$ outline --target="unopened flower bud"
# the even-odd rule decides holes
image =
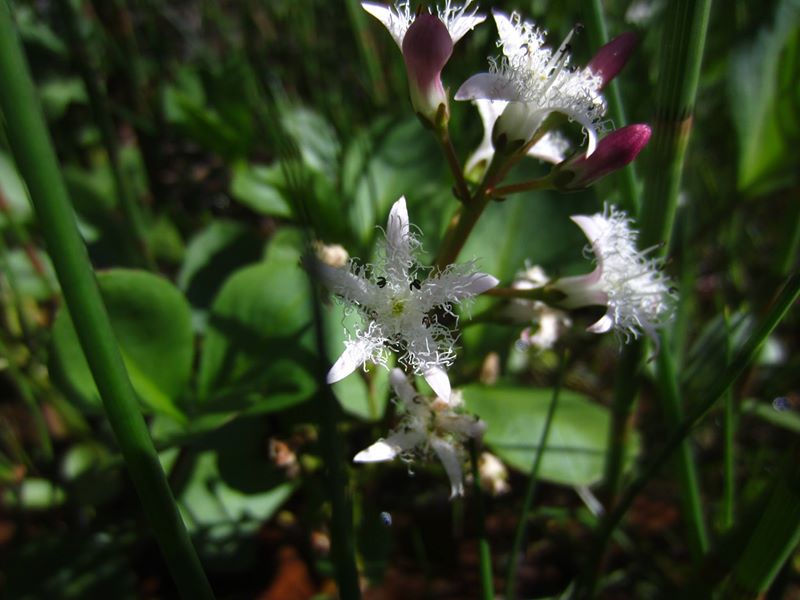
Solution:
[[[638,42],[637,36],[631,32],[626,32],[615,38],[600,48],[590,61],[587,66],[593,74],[602,78],[601,90],[622,70],[633,52]]]
[[[585,188],[612,172],[624,167],[635,159],[649,141],[651,133],[650,126],[643,124],[635,124],[624,127],[609,134],[600,141],[596,149],[591,155],[587,156],[583,153],[578,153],[555,167],[552,176],[554,186],[561,190],[576,190]]]
[[[432,124],[438,124],[440,120],[448,118],[448,98],[441,81],[441,72],[452,54],[453,48],[453,41],[447,27],[438,17],[422,11],[409,27],[402,42],[402,50],[408,76],[411,101],[415,111]]]

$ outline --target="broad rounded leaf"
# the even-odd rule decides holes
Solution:
[[[177,278],[178,287],[184,291],[195,312],[195,323],[198,330],[203,330],[205,323],[205,312],[229,275],[240,267],[258,261],[263,251],[264,242],[253,229],[233,221],[215,220],[192,238],[187,247],[185,257]]]
[[[149,408],[169,415],[181,421],[185,418],[176,405],[185,393],[191,373],[194,341],[188,304],[182,294],[170,283],[161,277],[142,271],[117,269],[98,274],[98,281],[117,341],[134,387],[140,398]],[[52,365],[58,380],[66,391],[90,407],[100,408],[101,400],[79,342],[71,319],[66,307],[62,306],[54,322]]]
[[[217,567],[238,568],[255,559],[256,542],[255,535],[259,527],[275,513],[296,488],[296,483],[285,478],[264,456],[264,444],[268,434],[262,420],[239,420],[209,434],[202,442],[190,448],[186,462],[188,471],[185,484],[175,494],[187,527],[204,559],[213,561]]]
[[[540,478],[554,483],[573,486],[590,485],[600,480],[603,474],[610,418],[610,411],[575,392],[561,390],[539,474]],[[488,423],[484,441],[508,464],[524,472],[530,472],[552,395],[551,389],[510,387],[488,387],[473,385],[463,388],[466,408]],[[638,450],[638,437],[633,436],[627,461],[629,465]]]
[[[254,165],[241,162],[234,165],[231,183],[231,193],[232,197],[257,213],[270,216],[281,217],[292,217],[292,210],[286,199],[284,189],[285,185],[284,176],[279,163],[268,166],[262,165]]]
[[[316,363],[311,336],[310,288],[306,274],[300,269],[298,252],[274,247],[272,242],[266,261],[237,270],[225,283],[210,309],[199,375],[199,389],[202,400],[227,399],[231,402],[246,402],[241,408],[254,409],[253,403],[261,395],[266,402],[277,402],[276,408],[307,399],[315,388],[313,378],[308,372]],[[278,398],[269,399],[272,393],[280,394]]]

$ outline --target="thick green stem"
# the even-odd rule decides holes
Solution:
[[[708,24],[711,0],[673,0],[667,7],[659,66],[659,77],[652,137],[649,146],[651,168],[646,179],[639,221],[641,229],[640,245],[645,248],[669,241],[675,217],[685,155],[692,126],[694,105]]]
[[[526,535],[528,518],[534,500],[538,478],[538,474],[548,441],[550,429],[557,405],[566,367],[567,357],[562,354],[557,378],[535,455],[518,524],[516,529],[509,561],[509,566],[506,583],[506,600],[514,600],[516,589],[516,579],[520,556]]]
[[[634,163],[631,163],[610,176],[616,180],[621,191],[622,208],[631,214],[636,214],[639,209],[639,197],[636,173]],[[586,23],[591,47],[598,48],[610,41],[603,13],[602,0],[592,0]],[[623,127],[627,122],[623,103],[619,91],[619,87],[616,81],[611,81],[604,89],[603,94],[607,101],[608,107],[608,113],[616,128]]]
[[[83,350],[101,396],[111,426],[146,515],[181,594],[186,598],[213,598],[212,592],[182,521],[151,440],[112,331],[89,260],[86,248],[78,232],[75,218],[49,137],[35,91],[7,4],[4,0],[0,5],[0,107],[6,118],[8,138],[19,168],[28,186],[41,230],[46,242]]]
[[[477,511],[478,529],[478,538],[481,584],[481,599],[486,600],[495,600],[494,590],[491,552],[486,532],[486,517],[483,493],[478,466],[479,456],[476,442],[472,440],[470,444],[470,453]]]

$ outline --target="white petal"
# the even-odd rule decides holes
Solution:
[[[311,259],[306,262],[311,273],[316,277],[333,293],[364,306],[370,306],[375,302],[376,286],[364,278],[354,275],[347,267],[335,268],[315,259]]]
[[[475,273],[470,278],[469,283],[463,287],[462,292],[469,296],[477,295],[482,293],[497,286],[501,282],[496,278],[488,274],[480,273]]]
[[[465,164],[465,172],[469,173],[483,161],[490,162],[494,152],[491,136],[494,125],[497,119],[506,107],[508,103],[504,101],[494,101],[486,99],[477,99],[472,102],[478,109],[484,129],[484,135],[478,147],[468,159]]]
[[[438,397],[447,402],[449,402],[451,394],[451,387],[448,375],[445,370],[439,367],[431,367],[424,373],[424,377],[429,386],[431,387]]]
[[[337,382],[354,372],[356,368],[362,365],[365,361],[369,351],[369,340],[360,340],[353,342],[348,342],[345,349],[329,371],[326,378],[327,383],[330,384]]]
[[[598,140],[598,136],[595,123],[590,119],[583,115],[577,114],[570,114],[568,115],[583,126],[587,135],[587,146],[586,157],[590,156],[596,149]]]
[[[608,314],[604,314],[598,321],[587,328],[587,331],[598,334],[606,333],[614,327],[614,321]]]
[[[600,215],[574,215],[569,218],[580,227],[591,244],[594,244],[602,235],[605,231],[604,224],[602,218],[596,218]]]
[[[446,271],[425,281],[418,293],[419,302],[418,307],[423,312],[427,312],[434,307],[447,303],[456,303],[481,293],[498,285],[499,281],[491,275],[480,273],[463,274],[464,268],[469,265],[455,265]]]
[[[504,52],[510,58],[517,54],[522,47],[526,44],[527,38],[522,35],[522,31],[512,23],[509,17],[503,12],[493,10],[493,15]]]
[[[528,155],[537,159],[554,164],[562,162],[569,147],[569,142],[559,134],[555,132],[549,132],[541,139],[528,151]]]
[[[399,452],[399,449],[388,444],[383,440],[379,440],[364,450],[360,451],[354,458],[354,462],[380,462],[394,459]]]
[[[425,432],[412,427],[411,429],[393,433],[388,438],[379,440],[366,449],[358,453],[354,458],[354,462],[377,462],[391,460],[401,453],[413,449],[424,442],[426,436]]]
[[[410,256],[410,237],[409,219],[407,210],[405,197],[401,196],[393,205],[389,215],[386,234],[389,251],[389,260],[395,259],[403,262],[403,267]]]
[[[361,5],[363,9],[381,22],[390,33],[397,44],[402,49],[402,43],[407,27],[403,28],[399,26],[398,19],[389,6],[385,4],[367,1],[363,1]]]
[[[464,495],[463,477],[461,466],[461,461],[453,445],[446,441],[437,438],[430,441],[431,445],[442,463],[450,480],[451,486],[451,498]]]
[[[480,73],[472,76],[463,83],[455,94],[455,100],[465,100],[486,99],[506,101],[522,101],[523,99],[519,88],[514,81],[504,75],[492,73]]]
[[[457,43],[466,33],[485,20],[485,15],[464,15],[446,24],[452,39],[453,44]]]
[[[392,386],[396,394],[403,402],[408,403],[412,402],[417,395],[406,374],[400,368],[395,368],[391,370],[389,378]]]

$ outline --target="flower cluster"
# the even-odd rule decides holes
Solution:
[[[407,461],[417,458],[425,459],[433,453],[439,458],[450,480],[452,497],[464,494],[462,467],[464,443],[471,439],[479,440],[486,428],[485,423],[476,417],[463,412],[460,394],[454,391],[449,399],[436,398],[430,399],[417,394],[404,372],[399,369],[393,369],[390,374],[390,382],[402,406],[404,414],[397,427],[385,438],[380,439],[354,457],[354,462],[375,462],[391,460],[397,457]]]
[[[380,239],[372,263],[348,258],[344,249],[318,246],[316,258],[307,258],[306,267],[346,306],[346,314],[357,317],[358,323],[348,329],[344,350],[327,373],[328,384],[340,381],[368,362],[388,367],[393,353],[400,368],[392,369],[389,376],[403,414],[396,429],[355,456],[355,462],[375,462],[400,458],[407,461],[437,455],[451,480],[451,496],[463,495],[463,443],[481,438],[486,424],[462,412],[460,394],[452,391],[448,371],[456,359],[456,304],[493,289],[499,282],[495,277],[475,270],[473,263],[451,264],[491,196],[499,199],[509,193],[546,187],[566,191],[584,188],[632,161],[649,141],[650,128],[644,124],[630,125],[604,136],[606,103],[601,90],[623,68],[637,41],[632,34],[624,34],[602,47],[584,68],[571,66],[570,47],[575,28],[555,51],[545,46],[546,33],[516,13],[493,12],[502,56],[491,59],[489,71],[469,77],[456,92],[455,99],[474,101],[484,126],[484,138],[462,168],[449,136],[449,96],[440,78],[457,42],[485,19],[468,0],[461,6],[447,0],[442,8],[412,12],[408,0],[402,0],[392,6],[366,1],[361,6],[384,25],[401,51],[406,68],[412,106],[425,125],[434,128],[454,176],[462,209],[451,222],[435,268],[419,263],[420,241],[409,220],[404,196],[391,207],[384,238]],[[656,340],[655,329],[671,317],[672,293],[658,262],[636,248],[636,234],[624,213],[608,206],[602,214],[572,216],[588,237],[598,266],[590,274],[551,281],[540,267],[529,267],[508,287],[490,293],[513,299],[488,311],[501,318],[528,321],[517,346],[550,349],[571,323],[567,310],[590,305],[606,306],[606,314],[588,329],[599,334],[614,329],[627,339],[644,333]],[[556,165],[545,178],[523,184],[498,186],[510,168],[525,155]],[[575,149],[554,128],[566,120],[578,122],[586,132],[586,145]],[[436,395],[430,399],[417,393],[408,377],[412,374],[423,376]],[[468,189],[471,182],[479,182],[475,191]]]

